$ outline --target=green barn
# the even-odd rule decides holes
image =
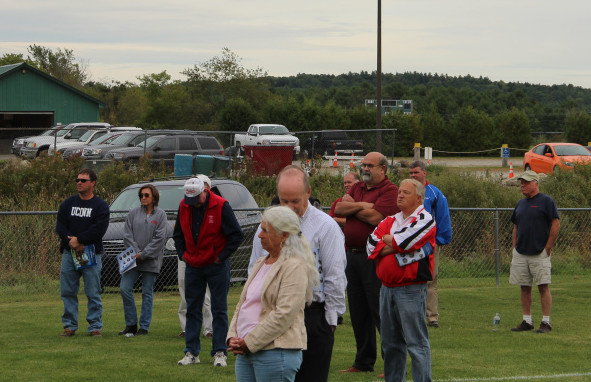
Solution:
[[[67,124],[77,122],[99,122],[99,108],[104,106],[100,101],[26,63],[19,63],[10,65],[0,66],[0,153],[7,153],[13,138],[17,136],[40,134],[41,130],[59,124]]]

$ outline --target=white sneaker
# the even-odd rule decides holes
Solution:
[[[227,366],[227,357],[223,352],[219,351],[220,352],[216,352],[213,358],[214,358],[214,366],[218,366],[225,367]]]
[[[178,360],[178,365],[182,365],[185,366],[193,364],[198,364],[200,363],[199,356],[194,356],[192,353],[188,352],[187,352],[184,357],[184,358],[179,361]]]

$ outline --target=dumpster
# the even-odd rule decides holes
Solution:
[[[265,175],[270,175],[277,174],[286,166],[292,164],[293,151],[294,147],[292,146],[264,146],[258,145],[256,146],[243,146],[244,150],[244,156],[251,158],[253,165],[253,169],[256,174]]]
[[[207,155],[196,155],[194,161],[193,174],[202,174],[210,177],[214,169],[214,165],[215,159],[213,156]]]
[[[174,161],[174,176],[188,176],[192,175],[193,165],[193,156],[189,154],[175,154]]]
[[[215,174],[217,177],[224,176],[228,176],[230,171],[231,162],[229,157],[225,156],[214,156],[214,170]]]

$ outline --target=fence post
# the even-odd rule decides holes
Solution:
[[[499,232],[499,210],[495,208],[494,215],[494,222],[495,230],[494,228],[495,244],[495,255],[496,275],[496,286],[499,287],[500,285],[500,265]]]

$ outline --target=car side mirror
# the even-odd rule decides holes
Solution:
[[[155,147],[154,147],[153,151],[156,152],[161,150],[162,149],[158,146],[157,146]]]
[[[545,153],[544,155],[547,157],[551,158],[553,155],[550,153]]]

